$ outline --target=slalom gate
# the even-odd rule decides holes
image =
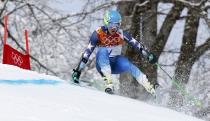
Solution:
[[[23,54],[10,46],[6,43],[8,34],[8,27],[7,29],[8,21],[8,16],[5,16],[4,19],[4,38],[3,45],[4,43],[3,50],[3,64],[5,64],[14,65],[24,69],[30,70],[31,69],[30,64],[30,59],[28,43],[28,34],[27,30],[25,30],[25,34],[26,46],[26,54]]]

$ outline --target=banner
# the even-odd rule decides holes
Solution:
[[[26,48],[26,54],[23,54],[18,51],[10,46],[6,43],[7,37],[7,23],[8,17],[6,16],[4,20],[4,41],[3,56],[3,64],[6,64],[13,65],[17,66],[21,68],[30,70],[31,69],[30,64],[29,48],[28,47],[28,34],[26,30],[25,31]]]

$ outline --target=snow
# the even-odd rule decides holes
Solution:
[[[33,80],[39,80],[43,79],[47,80],[51,80],[64,81],[62,80],[57,77],[47,75],[43,74],[40,74],[36,72],[25,70],[22,69],[18,67],[10,65],[2,64],[0,66],[0,80],[30,80],[28,81]]]
[[[138,120],[147,121],[202,121],[190,116],[161,107],[149,105],[149,104],[132,99],[124,97],[114,95],[110,95],[93,89],[87,88],[71,85],[65,81],[53,76],[46,75],[31,71],[24,70],[10,65],[6,65],[0,64],[0,120],[3,121],[140,121]],[[45,81],[56,81],[59,83],[45,83]],[[39,83],[32,83],[38,79]],[[16,80],[15,84],[9,82]],[[25,81],[31,83],[21,83]],[[7,81],[7,83],[3,83]]]

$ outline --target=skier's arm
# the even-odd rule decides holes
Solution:
[[[147,58],[150,63],[156,63],[157,60],[155,55],[147,50],[147,48],[146,48],[136,40],[128,33],[127,32],[123,32],[123,37],[126,42],[134,48],[138,50],[145,58]]]
[[[77,67],[78,72],[79,71],[82,71],[84,69],[85,65],[88,61],[90,56],[94,50],[96,46],[98,41],[97,33],[98,32],[94,31],[91,36],[90,39],[88,46],[85,50],[83,54],[82,55],[81,59]]]
[[[79,79],[81,74],[81,72],[84,68],[86,64],[87,63],[90,56],[94,50],[97,44],[98,40],[96,31],[94,31],[90,38],[90,42],[89,42],[88,46],[82,55],[81,60],[80,60],[78,65],[77,65],[76,69],[73,69],[72,78],[72,79],[74,82],[75,83],[79,83]]]

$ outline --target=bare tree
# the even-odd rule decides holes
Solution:
[[[119,1],[118,7],[124,19],[126,19],[122,25],[138,40],[146,46],[150,50],[159,58],[163,52],[169,37],[174,26],[178,20],[185,20],[184,32],[183,35],[181,49],[175,51],[171,50],[167,52],[172,53],[179,54],[177,61],[174,61],[170,66],[175,67],[175,71],[174,78],[178,83],[182,83],[184,85],[188,84],[191,74],[192,68],[195,63],[210,49],[210,45],[209,38],[203,43],[196,47],[198,33],[198,29],[200,25],[200,19],[204,20],[209,27],[209,20],[210,20],[208,16],[209,12],[209,1],[205,0],[195,0],[191,1],[183,0],[157,0],[153,1],[145,0],[133,0],[131,1]],[[123,74],[125,75],[121,75],[120,82],[121,80],[121,92],[125,95],[134,98],[138,98],[143,99],[146,97],[140,94],[141,89],[134,79],[127,74]],[[139,59],[139,56],[132,48],[126,47],[124,53],[140,68],[148,75],[153,75],[148,79],[154,83],[157,79],[157,74],[155,66],[153,66],[141,59]],[[165,19],[160,29],[158,34],[153,20],[158,19],[154,16],[165,13],[162,13],[157,11],[155,6],[161,2],[173,4],[173,6],[167,14]],[[173,86],[170,92],[171,94],[170,96],[171,98],[168,105],[173,108],[179,107],[179,109],[184,106],[185,98],[175,91]],[[188,11],[187,15],[181,16],[181,14],[185,7]],[[149,30],[145,32],[145,29],[141,28],[148,28]],[[148,16],[144,16],[145,13]],[[141,18],[143,14],[143,19]],[[139,8],[136,6],[140,6]],[[156,29],[149,29],[154,28]],[[128,25],[124,24],[130,24]]]
[[[141,2],[137,1],[133,1],[133,3],[131,4],[134,6],[129,8],[136,8],[130,13],[134,13],[133,14],[129,16],[132,16],[132,20],[130,32],[135,37],[139,37],[135,39],[140,40],[140,37],[141,36],[145,37],[143,38],[141,42],[142,44],[142,41],[145,46],[149,47],[148,49],[155,53],[158,57],[159,57],[164,48],[165,45],[168,39],[170,32],[175,24],[177,19],[179,19],[180,14],[184,7],[180,5],[179,7],[180,3],[176,3],[167,16],[159,32],[156,36],[157,30],[156,31],[157,26],[156,22],[157,18],[157,2],[150,2],[145,1]],[[131,48],[126,50],[126,55],[130,57],[143,71],[145,73],[150,77],[152,78],[149,78],[151,82],[156,83],[157,78],[157,74],[156,67],[153,66],[145,61],[140,61],[139,55]],[[143,24],[141,24],[144,29],[145,27],[145,30],[141,33],[145,35],[140,35],[139,36],[141,27],[140,24],[140,18],[142,14],[148,15],[143,17]],[[119,80],[126,81],[131,80],[132,84],[136,82],[132,80],[134,79],[127,78],[125,78],[129,76],[124,76]],[[129,92],[135,95],[140,93],[136,90],[135,92]],[[128,4],[123,1],[123,2],[118,5]],[[135,98],[138,97],[139,99],[139,96],[134,96]],[[147,39],[149,40],[147,42],[146,38]],[[147,29],[150,28],[149,30]]]

